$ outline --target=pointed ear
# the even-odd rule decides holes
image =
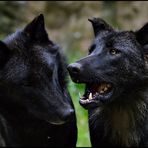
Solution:
[[[9,49],[4,42],[0,41],[0,69],[4,66],[8,59],[10,54],[10,50]]]
[[[95,36],[97,36],[99,32],[106,30],[110,31],[114,29],[102,19],[100,18],[91,18],[93,19],[88,19],[92,24],[92,25],[94,32]]]
[[[148,63],[148,23],[146,23],[142,28],[136,31],[135,30],[135,35],[138,42],[138,44],[139,42],[142,47],[144,54],[145,61]]]
[[[37,41],[41,41],[43,42],[48,40],[48,35],[45,29],[44,18],[43,14],[40,14],[40,15],[34,18],[32,22],[27,25],[24,29],[24,33],[25,31],[29,37],[30,35],[31,39],[32,39],[36,41],[37,39]]]
[[[148,44],[148,23],[146,23],[143,27],[135,32],[137,41],[142,45],[144,46],[144,45]]]

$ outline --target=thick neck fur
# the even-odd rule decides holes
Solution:
[[[111,133],[110,140],[117,144],[119,143],[124,146],[130,146],[134,145],[134,146],[138,145],[141,139],[141,135],[143,134],[139,127],[140,127],[141,124],[143,124],[145,116],[146,116],[147,106],[143,99],[133,103],[119,105],[113,104],[111,106],[107,106],[103,108],[102,112],[104,115],[105,122],[106,126],[105,134],[107,134],[108,130],[110,130],[110,135]]]
[[[102,120],[104,125],[103,124],[104,130],[103,137],[106,139],[105,137],[108,137],[108,143],[110,143],[113,145],[124,146],[128,147],[129,146],[138,146],[144,133],[142,127],[144,127],[145,121],[147,118],[147,112],[148,106],[145,94],[139,91],[133,91],[133,93],[129,94],[127,94],[126,98],[120,98],[120,100],[127,100],[122,102],[118,101],[119,102],[114,101],[97,109],[93,113],[90,117],[90,127],[91,125],[91,124],[95,124],[101,122],[98,120]],[[94,119],[94,115],[96,116]],[[118,97],[117,100],[119,99]]]

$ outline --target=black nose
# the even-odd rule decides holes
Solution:
[[[67,109],[63,115],[63,117],[62,117],[64,121],[71,121],[75,118],[74,117],[75,114],[73,109]]]
[[[82,66],[78,63],[71,63],[73,64],[69,64],[67,68],[70,74],[76,74],[80,73],[81,67]]]

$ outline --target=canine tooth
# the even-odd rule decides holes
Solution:
[[[92,97],[92,93],[89,94],[89,98],[90,100],[94,97]]]
[[[109,89],[106,87],[105,86],[104,91],[107,91]]]

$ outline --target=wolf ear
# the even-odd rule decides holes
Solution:
[[[135,30],[135,35],[137,40],[141,45],[143,48],[144,56],[147,62],[148,60],[148,23],[146,23],[142,28],[136,31]]]
[[[34,18],[32,22],[27,25],[24,29],[24,32],[26,32],[28,36],[32,37],[31,38],[31,39],[39,41],[43,41],[43,42],[48,40],[48,35],[45,29],[44,18],[43,14],[40,14],[40,15]]]
[[[99,32],[106,30],[110,31],[114,29],[102,19],[100,18],[91,18],[93,19],[88,19],[88,22],[89,20],[92,24],[92,25],[94,32],[95,36],[97,36]]]
[[[148,44],[148,23],[146,23],[143,27],[135,32],[137,41],[142,45],[144,46],[144,45]]]
[[[10,51],[9,49],[4,42],[0,41],[0,70],[2,68],[7,61],[9,57]]]

